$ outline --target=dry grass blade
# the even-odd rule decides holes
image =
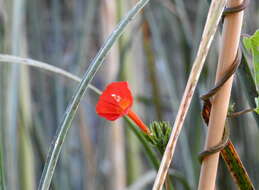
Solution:
[[[253,186],[253,184],[239,156],[235,149],[235,148],[231,141],[229,141],[228,145],[221,151],[221,155],[225,162],[232,176],[232,177],[240,190],[250,190],[255,189]]]
[[[180,106],[174,125],[172,133],[170,138],[164,155],[153,187],[153,190],[161,190],[163,186],[174,152],[175,148],[182,126],[190,104],[192,97],[200,75],[203,65],[216,30],[226,3],[226,0],[213,0],[210,7],[201,42],[199,47],[198,52],[193,65],[183,97]]]

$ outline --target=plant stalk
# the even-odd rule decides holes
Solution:
[[[239,41],[240,36],[243,17],[243,11],[241,12],[226,16],[224,20],[222,40],[222,46],[220,50],[219,59],[216,77],[216,83],[222,78],[224,74],[231,65],[236,57]],[[205,148],[206,149],[215,145],[221,141],[224,129],[228,108],[231,91],[232,84],[233,80],[233,75],[224,85],[218,92],[212,100],[212,106],[209,125]],[[199,185],[198,190],[214,190],[218,164],[219,156],[219,152],[214,154],[210,155],[203,160],[201,169]],[[226,7],[231,7],[239,5],[243,0],[229,0]]]

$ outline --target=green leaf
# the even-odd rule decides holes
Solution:
[[[258,115],[259,113],[259,97],[257,97],[255,98],[256,108],[254,110]]]
[[[245,37],[243,40],[243,43],[245,47],[252,55],[252,59],[254,71],[254,80],[256,84],[256,88],[258,92],[259,88],[259,30],[257,30],[253,35],[249,37]],[[259,113],[259,97],[257,97],[255,98],[256,108],[254,110],[258,115]]]
[[[252,60],[254,68],[254,79],[256,83],[257,88],[257,92],[259,88],[259,30],[257,30],[253,35],[249,37],[245,37],[243,40],[244,45],[247,50],[251,52],[252,56]]]

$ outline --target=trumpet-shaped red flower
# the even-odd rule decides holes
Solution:
[[[107,119],[113,121],[125,115],[129,116],[141,129],[143,131],[148,134],[150,133],[149,129],[140,119],[131,109],[131,108],[133,104],[133,98],[127,82],[114,82],[110,84],[109,84],[103,92],[99,98],[99,100],[96,106],[96,111],[98,115]]]

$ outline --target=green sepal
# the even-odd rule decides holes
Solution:
[[[151,135],[145,135],[145,138],[148,140],[146,141],[150,142],[162,155],[164,151],[169,140],[172,128],[169,122],[163,121],[153,121],[149,126],[151,133]]]

